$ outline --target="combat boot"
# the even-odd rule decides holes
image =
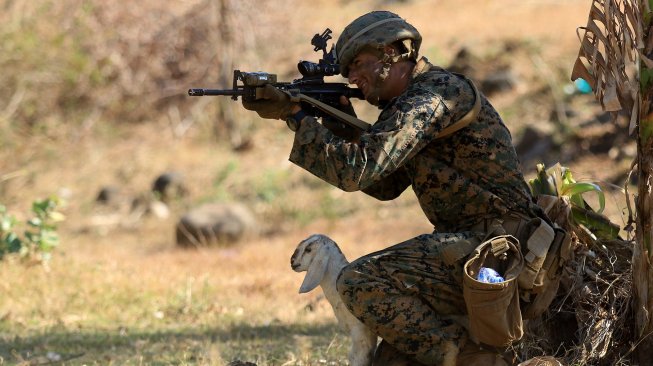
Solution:
[[[425,366],[406,355],[402,353],[396,349],[384,340],[382,340],[376,350],[373,360],[372,366]]]

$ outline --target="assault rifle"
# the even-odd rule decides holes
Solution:
[[[257,93],[267,84],[271,84],[275,87],[286,92],[291,96],[291,100],[300,102],[304,111],[308,114],[317,117],[323,117],[334,118],[338,121],[361,130],[368,130],[370,125],[346,113],[339,110],[341,97],[365,99],[360,89],[348,87],[346,83],[328,83],[323,80],[327,76],[332,76],[340,74],[340,68],[336,62],[333,47],[327,53],[327,42],[331,37],[331,30],[327,28],[322,34],[315,34],[311,41],[315,52],[322,51],[324,56],[316,63],[308,61],[300,61],[297,66],[302,78],[296,79],[291,82],[278,82],[276,74],[261,72],[243,72],[234,69],[232,89],[225,90],[193,88],[188,90],[188,96],[229,96],[236,101],[240,95],[245,101],[253,101],[259,99]]]

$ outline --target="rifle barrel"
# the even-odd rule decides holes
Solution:
[[[241,89],[229,89],[225,90],[213,89],[209,89],[193,88],[188,90],[188,96],[217,96],[221,95],[234,96],[239,96],[244,94],[244,91]]]

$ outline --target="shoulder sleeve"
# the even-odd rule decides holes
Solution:
[[[471,108],[474,98],[471,88],[465,81],[447,73],[447,77],[442,79],[428,79],[423,82],[411,84],[406,92],[397,98],[391,109],[383,112],[371,130],[362,134],[358,143],[350,142],[335,136],[313,119],[306,118],[296,133],[289,160],[325,181],[346,191],[354,191],[364,189],[388,176],[401,167],[427,145],[437,138],[439,132],[462,116]]]

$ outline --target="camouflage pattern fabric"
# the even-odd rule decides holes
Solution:
[[[471,109],[475,100],[472,89],[465,79],[433,66],[422,58],[416,67],[412,81],[405,92],[385,107],[370,131],[363,133],[357,143],[338,138],[312,118],[305,118],[296,134],[289,160],[335,186],[347,191],[362,191],[381,200],[395,199],[410,185],[413,189],[425,214],[438,232],[459,232],[485,219],[503,216],[511,210],[534,216],[539,209],[532,201],[530,192],[521,172],[510,134],[498,114],[486,99],[482,96],[482,107],[476,121],[450,136],[437,140],[438,132],[455,122]]]
[[[442,365],[446,359],[453,366],[459,348],[466,339],[466,329],[455,319],[467,314],[462,289],[463,260],[448,266],[442,259],[442,249],[458,241],[471,238],[475,235],[469,232],[454,234],[426,234],[358,259],[343,269],[338,278],[337,288],[344,302],[352,313],[387,342],[403,353],[426,365]]]
[[[450,358],[466,338],[466,330],[454,320],[456,316],[467,315],[462,293],[462,263],[446,264],[442,258],[442,251],[447,245],[485,233],[472,233],[467,230],[486,219],[498,218],[510,212],[519,212],[531,217],[539,216],[540,209],[534,204],[521,172],[510,134],[498,114],[484,96],[477,120],[450,136],[438,138],[438,133],[464,116],[472,107],[475,100],[471,86],[464,78],[433,66],[423,57],[416,65],[410,84],[403,94],[384,105],[377,122],[355,142],[339,138],[311,118],[305,118],[296,134],[289,160],[320,178],[346,191],[361,191],[381,200],[394,199],[411,185],[426,216],[435,227],[434,233],[420,236],[355,261],[344,269],[338,281],[338,289],[344,302],[352,313],[398,350],[407,354],[426,365],[455,364]]]

